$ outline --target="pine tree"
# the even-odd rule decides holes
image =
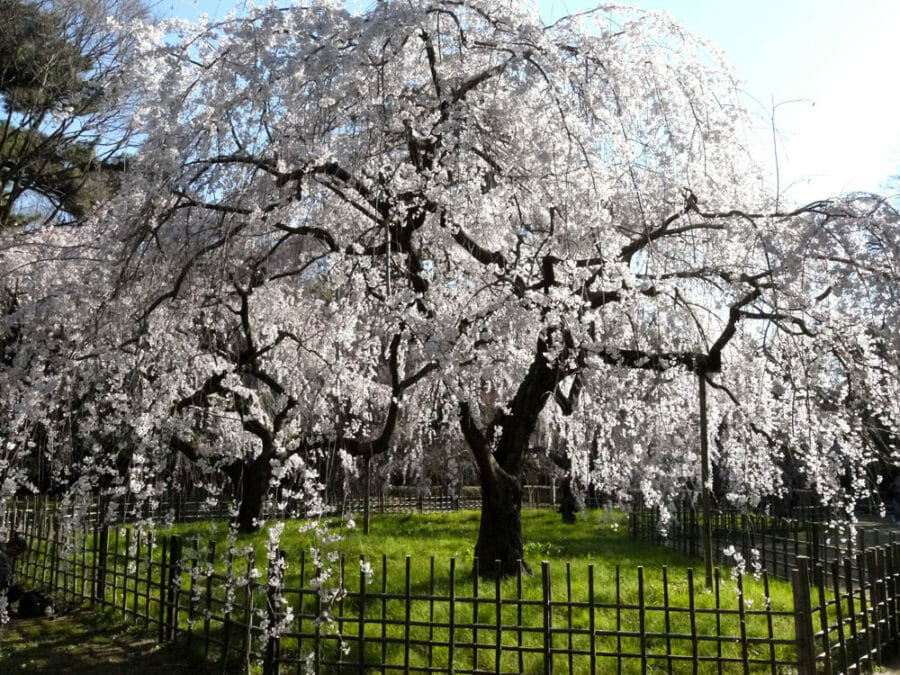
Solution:
[[[0,0],[0,188],[0,231],[50,222],[69,223],[80,219],[95,202],[110,195],[117,183],[117,173],[122,167],[122,152],[130,137],[121,115],[123,98],[113,82],[130,54],[129,37],[106,22],[107,14],[121,19],[140,18],[145,12],[143,4],[129,0]]]

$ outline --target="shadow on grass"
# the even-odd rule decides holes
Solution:
[[[139,673],[143,675],[169,673],[209,673],[222,671],[206,664],[198,657],[187,652],[182,642],[159,645],[154,637],[142,627],[123,622],[120,617],[90,611],[86,609],[76,609],[69,613],[58,617],[54,620],[12,618],[9,623],[0,626],[0,670],[4,672],[100,674],[105,673]]]

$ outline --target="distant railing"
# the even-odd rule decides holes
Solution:
[[[81,508],[81,516],[89,521],[116,524],[136,523],[146,520],[178,522],[192,522],[202,520],[223,520],[233,516],[233,505],[227,498],[221,497],[204,499],[167,496],[142,502],[120,501],[111,506],[104,506],[96,499]],[[368,496],[370,513],[434,513],[464,510],[477,510],[481,508],[481,492],[479,486],[466,486],[455,492],[444,488],[424,490],[405,486],[386,486]],[[551,485],[523,485],[522,507],[527,509],[550,508],[556,504],[557,488]],[[17,511],[45,511],[57,508],[57,502],[49,497],[31,496],[8,502],[6,516],[0,513],[0,528],[4,517],[9,517]],[[341,499],[332,496],[326,508],[328,513],[362,513],[365,508],[365,497],[354,492]],[[271,508],[264,511],[264,517],[278,519],[297,516],[303,512],[298,508],[287,508],[280,510]]]

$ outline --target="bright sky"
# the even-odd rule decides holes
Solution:
[[[760,129],[766,126],[775,106],[781,190],[797,201],[806,201],[855,190],[884,191],[887,178],[900,173],[900,88],[894,78],[900,29],[900,0],[651,0],[635,0],[644,9],[666,10],[688,29],[718,45],[745,84],[745,104],[761,118]],[[159,10],[171,16],[194,18],[203,11],[213,18],[223,18],[238,0],[161,0]],[[595,6],[590,0],[539,0],[547,18]],[[765,159],[774,167],[771,130],[760,132]]]

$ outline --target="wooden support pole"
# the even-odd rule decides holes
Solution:
[[[370,492],[371,478],[370,474],[371,464],[371,453],[364,458],[364,470],[365,474],[364,481],[363,525],[363,530],[364,534],[368,535],[370,530]]]
[[[698,374],[699,390],[700,427],[701,467],[702,497],[702,507],[703,511],[702,534],[705,569],[705,582],[707,588],[712,588],[713,580],[712,546],[711,527],[711,513],[709,487],[710,478],[709,463],[708,435],[706,380],[706,374],[700,370]]]

